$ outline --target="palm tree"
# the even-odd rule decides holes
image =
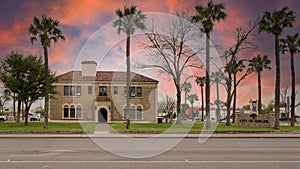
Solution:
[[[195,7],[196,11],[196,15],[191,18],[195,22],[201,22],[203,26],[203,27],[199,29],[204,32],[206,35],[206,79],[205,83],[206,83],[205,89],[206,97],[206,109],[207,121],[206,126],[209,130],[210,126],[210,113],[209,115],[210,109],[210,32],[213,30],[214,22],[224,20],[227,16],[227,15],[224,11],[225,7],[223,3],[220,3],[214,4],[213,0],[209,0],[206,7],[199,5]]]
[[[261,97],[261,74],[264,69],[271,69],[271,67],[269,66],[271,62],[268,57],[267,55],[261,56],[260,54],[255,57],[254,57],[250,60],[249,67],[250,71],[256,72],[258,77],[258,113],[261,114],[262,104]]]
[[[299,35],[297,32],[294,36],[287,35],[285,39],[281,39],[281,43],[280,47],[282,51],[282,53],[289,51],[290,55],[291,69],[292,85],[291,102],[291,126],[294,126],[295,120],[295,97],[296,93],[295,88],[295,76],[294,59],[294,55],[300,52],[300,40]]]
[[[115,13],[118,17],[118,19],[113,22],[113,26],[118,28],[117,29],[118,34],[122,33],[122,32],[126,34],[126,57],[127,71],[127,75],[126,88],[127,92],[126,96],[127,110],[126,114],[129,115],[130,107],[131,107],[130,100],[130,78],[131,80],[130,73],[131,73],[130,68],[130,40],[131,34],[132,36],[136,29],[141,29],[141,30],[145,29],[145,25],[144,22],[146,18],[147,17],[141,13],[143,12],[137,10],[136,6],[134,6],[128,7],[124,6],[124,10],[119,9],[115,10]]]
[[[48,50],[51,46],[51,41],[52,41],[57,44],[58,40],[65,40],[65,38],[62,33],[62,31],[58,28],[59,26],[59,21],[55,20],[50,17],[43,15],[41,19],[37,18],[38,17],[33,17],[33,24],[30,24],[29,28],[28,29],[29,34],[31,35],[30,40],[32,44],[39,39],[43,47],[44,53],[45,76],[45,104],[44,125],[44,129],[48,129],[48,123],[49,103],[49,75],[48,54]]]
[[[194,118],[193,110],[194,112],[193,107],[194,102],[199,100],[198,97],[198,95],[194,94],[190,94],[192,95],[189,95],[187,99],[190,101],[192,109],[192,121]]]
[[[275,93],[275,123],[274,128],[277,129],[279,128],[279,121],[280,101],[280,56],[279,41],[279,37],[285,27],[292,27],[296,17],[295,12],[291,10],[287,7],[283,7],[282,9],[273,11],[272,13],[268,11],[265,11],[259,21],[259,26],[258,30],[261,34],[261,32],[265,32],[269,34],[273,34],[275,37],[275,43],[276,71]]]
[[[220,105],[221,103],[219,95],[219,84],[221,84],[223,79],[224,80],[225,80],[225,76],[223,72],[220,70],[219,70],[215,72],[212,72],[211,78],[213,83],[217,84],[216,85],[216,89],[217,99],[215,102],[215,105],[217,105],[216,114],[217,121],[219,121],[220,117]]]
[[[184,105],[185,103],[184,108],[184,113],[186,113],[186,107],[187,109],[186,104],[187,96],[190,91],[191,91],[192,87],[190,82],[185,82],[182,84],[182,88],[185,93],[185,100]]]
[[[204,121],[204,101],[203,92],[203,88],[205,84],[205,78],[206,80],[205,76],[201,77],[197,77],[195,81],[196,81],[196,82],[201,88],[201,96],[202,104],[201,102],[202,108],[201,122],[202,121]]]

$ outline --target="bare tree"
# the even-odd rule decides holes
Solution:
[[[197,54],[200,50],[199,44],[197,44],[197,51],[190,46],[195,40],[195,38],[199,38],[199,32],[196,26],[192,25],[186,18],[188,18],[186,14],[182,13],[179,17],[172,18],[168,20],[168,27],[166,27],[163,33],[157,33],[154,26],[150,27],[146,35],[148,42],[142,44],[148,53],[146,53],[147,58],[143,58],[143,63],[141,63],[141,68],[147,68],[158,69],[162,73],[166,74],[170,76],[176,88],[177,106],[177,124],[181,123],[180,119],[181,117],[181,95],[182,85],[181,81],[183,80],[186,69],[191,68],[202,68],[202,65]]]
[[[166,122],[167,124],[170,118],[170,122],[172,122],[173,116],[173,111],[176,105],[176,101],[171,97],[167,95],[166,94],[165,99],[164,99],[159,102],[159,106],[162,110],[163,108],[163,110],[166,115],[165,116]]]
[[[254,36],[253,32],[255,29],[257,25],[257,23],[251,24],[250,22],[249,27],[246,31],[242,28],[237,28],[236,31],[236,43],[225,52],[224,59],[226,64],[225,69],[226,75],[227,73],[226,81],[226,85],[227,97],[226,106],[227,112],[226,125],[230,125],[230,113],[231,103],[234,96],[236,101],[236,93],[237,87],[240,83],[243,80],[253,71],[249,71],[250,69],[243,71],[245,67],[244,62],[247,60],[239,59],[238,58],[239,54],[243,51],[249,49],[254,49],[257,47],[248,40],[250,36]],[[237,78],[236,74],[239,72],[243,72],[239,79],[235,79]],[[233,107],[233,115],[234,117],[235,107]],[[233,86],[233,91],[232,89]]]

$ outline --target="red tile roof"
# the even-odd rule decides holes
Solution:
[[[97,71],[96,75],[96,79],[95,77],[92,77],[82,76],[82,72],[80,71],[72,71],[68,72],[58,76],[58,81],[87,81],[85,80],[92,81],[126,81],[126,72],[108,71]],[[158,82],[157,80],[150,78],[140,74],[134,73],[132,71],[131,76],[131,81],[134,82]]]

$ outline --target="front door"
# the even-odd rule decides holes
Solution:
[[[107,110],[104,108],[100,108],[98,112],[98,123],[107,123]]]

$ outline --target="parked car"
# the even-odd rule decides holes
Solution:
[[[3,122],[7,120],[7,115],[1,115],[0,118],[0,122]]]
[[[291,121],[291,118],[286,117],[282,117],[278,119],[281,121]],[[296,123],[296,118],[295,121]]]
[[[40,121],[40,115],[38,114],[29,114],[29,120],[32,121]]]

